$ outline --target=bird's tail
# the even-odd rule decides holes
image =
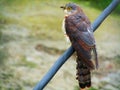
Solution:
[[[97,68],[98,70],[99,65],[98,62],[98,58],[97,53],[96,46],[94,46],[93,51],[95,59],[96,70]]]
[[[77,59],[77,64],[76,68],[77,70],[77,74],[75,75],[77,75],[76,79],[78,80],[80,88],[90,87],[91,85],[91,74],[90,70],[83,62],[83,61],[78,58]]]

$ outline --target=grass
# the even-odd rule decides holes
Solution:
[[[15,73],[14,73],[12,68],[8,67],[4,67],[3,69],[3,66],[0,70],[1,70],[0,73],[0,90],[23,90],[23,86],[21,82],[19,82],[19,78],[15,78]],[[9,68],[9,69],[8,70],[8,68]]]
[[[8,53],[6,48],[0,48],[0,67],[4,66],[4,64],[5,66],[8,58]]]
[[[93,87],[90,88],[86,90],[99,90]],[[77,86],[75,86],[74,90],[79,90],[81,89]]]
[[[35,68],[37,66],[34,62],[30,61],[27,60],[25,56],[21,56],[21,59],[20,62],[16,65],[19,66],[17,65],[24,66],[31,68]]]

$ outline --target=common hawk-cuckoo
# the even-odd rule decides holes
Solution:
[[[71,42],[72,45],[76,52],[77,56],[77,64],[76,68],[77,70],[77,74],[76,72],[77,78],[76,77],[77,81],[78,79],[79,85],[81,88],[90,87],[91,85],[91,70],[96,69],[94,68],[98,68],[98,63],[96,47],[95,41],[92,28],[91,25],[91,24],[88,18],[84,13],[82,9],[77,5],[73,3],[69,3],[64,6],[61,6],[61,9],[62,7],[65,13],[64,25],[66,34]],[[92,60],[92,56],[91,52],[93,51],[95,62],[94,64]]]

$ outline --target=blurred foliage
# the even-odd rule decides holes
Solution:
[[[88,89],[86,90],[99,90],[95,88],[93,88],[95,87],[91,87]],[[75,86],[74,89],[75,90],[80,90],[79,86]]]
[[[74,89],[75,90],[80,90],[79,86],[75,86]]]
[[[97,89],[93,87],[92,87],[88,90],[99,90]]]
[[[79,4],[84,10],[86,14],[87,14],[91,21],[95,21],[94,20],[101,12],[111,1],[112,0],[57,0],[6,0],[0,0],[0,66],[4,65],[5,69],[1,68],[0,71],[0,90],[32,90],[30,89],[24,89],[29,87],[29,88],[33,87],[39,78],[40,77],[36,77],[36,75],[41,76],[44,74],[37,73],[41,71],[43,73],[46,68],[46,72],[48,68],[54,59],[50,57],[58,58],[56,57],[58,52],[60,54],[59,55],[65,51],[60,49],[58,49],[58,46],[64,47],[66,45],[60,44],[56,41],[65,42],[63,33],[61,30],[61,26],[62,20],[64,16],[63,12],[59,7],[71,1]],[[120,41],[119,36],[120,38],[119,32],[120,34],[119,26],[120,28],[120,19],[118,15],[114,16],[115,15],[110,15],[109,17],[103,24],[97,31],[95,35],[96,39],[97,42],[101,42],[98,45],[98,50],[104,50],[101,52],[105,52],[105,55],[101,56],[103,57],[107,57],[105,56],[109,54],[106,54],[107,51],[114,54],[118,53],[119,54],[119,52],[117,52],[116,48],[120,51],[114,44],[115,43]],[[26,52],[32,49],[34,50],[36,48],[40,53],[28,52]],[[120,57],[119,55],[115,58],[115,62],[119,63]],[[34,58],[42,54],[46,58]],[[120,10],[119,10],[120,5],[115,11],[116,14],[118,14]],[[47,46],[43,44],[39,44],[40,40],[41,40],[43,39],[42,43],[46,42]],[[49,47],[52,40],[54,41],[55,45],[53,43],[53,47]],[[79,90],[79,86],[75,86],[73,90]],[[28,60],[29,55],[34,59],[31,61]],[[51,55],[49,56],[44,54],[42,51],[46,52]],[[15,48],[10,48],[15,46],[14,45],[14,44],[16,44],[19,46]],[[34,45],[33,46],[34,40],[37,44],[35,48]],[[96,90],[96,89],[92,87],[88,90]],[[5,64],[6,62],[9,67],[5,67],[4,62]],[[48,63],[47,64],[42,65],[43,61],[44,62]],[[44,40],[48,40],[51,42],[47,42]],[[32,72],[35,72],[33,76],[30,76],[34,73]],[[110,44],[106,43],[110,41]],[[30,73],[30,70],[34,70],[32,71]],[[111,46],[111,42],[113,43]],[[116,47],[115,49],[112,47]],[[103,60],[105,59],[101,59],[101,61]],[[72,72],[72,68],[70,71]],[[20,79],[23,78],[24,80]],[[29,37],[26,36],[28,35]],[[31,47],[28,46],[30,45]],[[110,48],[107,47],[109,46]],[[112,49],[114,50],[109,50]],[[33,54],[28,54],[31,53]],[[48,59],[49,61],[46,60]],[[38,63],[35,62],[37,61]],[[73,77],[75,76],[74,74]]]
[[[81,3],[86,3],[86,5],[93,7],[98,9],[103,10],[113,1],[111,0],[74,0],[76,2],[80,3],[83,2]],[[114,11],[115,14],[120,14],[120,4]],[[73,0],[70,0],[72,1],[73,1]]]
[[[28,61],[26,57],[24,56],[22,56],[20,62],[17,64],[21,66],[26,66],[30,68],[35,68],[37,66],[34,62]]]
[[[6,62],[8,57],[8,53],[6,48],[0,48],[0,66],[1,68],[4,64],[5,65]]]
[[[19,77],[16,77],[15,73],[14,73],[13,69],[10,68],[10,67],[2,67],[2,68],[0,68],[0,90],[23,90],[23,86],[21,82],[19,82]],[[9,68],[9,69],[8,69]],[[16,77],[16,78],[15,77]],[[13,79],[14,78],[14,79]]]
[[[120,55],[116,55],[114,58],[114,63],[116,63],[116,67],[120,68]]]

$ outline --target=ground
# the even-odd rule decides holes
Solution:
[[[10,2],[6,2],[3,0],[0,3],[0,60],[0,90],[32,90],[33,88],[40,80],[54,63],[61,55],[70,45],[70,43],[66,42],[64,35],[61,29],[61,24],[64,17],[64,13],[59,7],[70,1],[68,0],[64,1],[64,0],[59,1],[51,0],[51,3],[47,0],[44,1],[40,0],[41,1],[35,0],[37,1],[27,0]],[[92,78],[93,85],[90,90],[120,90],[120,78],[119,80],[120,72],[120,46],[119,48],[120,40],[120,19],[117,15],[113,13],[107,18],[97,30],[94,35],[95,35],[100,66],[98,70],[93,71]],[[61,68],[55,76],[45,88],[44,90],[79,90],[77,80],[75,79],[76,75],[76,66],[75,55],[73,55]],[[83,9],[90,19],[92,23],[95,19],[102,11],[89,6],[85,3],[78,3]]]

